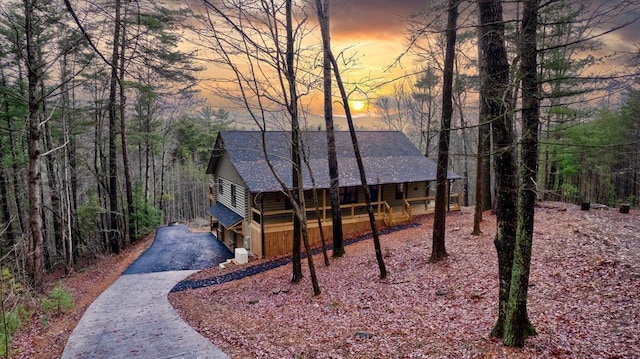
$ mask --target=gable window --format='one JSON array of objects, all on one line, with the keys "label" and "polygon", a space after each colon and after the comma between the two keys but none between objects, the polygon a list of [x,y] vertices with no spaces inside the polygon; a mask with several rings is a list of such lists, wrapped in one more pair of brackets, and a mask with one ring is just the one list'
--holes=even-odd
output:
[{"label": "gable window", "polygon": [[231,205],[234,207],[238,206],[237,205],[236,190],[236,186],[235,184],[231,184]]},{"label": "gable window", "polygon": [[223,180],[221,179],[219,179],[218,184],[218,194],[221,195],[224,193],[224,187]]}]

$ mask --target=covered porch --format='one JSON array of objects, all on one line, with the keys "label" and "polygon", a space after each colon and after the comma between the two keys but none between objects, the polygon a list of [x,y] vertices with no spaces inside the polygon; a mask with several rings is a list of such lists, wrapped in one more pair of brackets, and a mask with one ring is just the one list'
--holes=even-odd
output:
[{"label": "covered porch", "polygon": [[[253,195],[250,224],[250,247],[252,252],[259,257],[272,257],[290,252],[293,234],[293,210],[282,193],[262,193]],[[410,222],[417,216],[433,213],[435,205],[435,196],[427,195],[429,183],[425,182],[412,183],[377,185],[370,187],[373,210],[378,226],[393,226]],[[363,191],[358,187],[347,187],[340,190],[343,231],[345,236],[370,231],[370,226]],[[318,206],[316,207],[312,191],[305,191],[307,225],[310,243],[321,244],[320,225],[327,241],[332,240],[332,216],[328,189],[317,190]],[[460,195],[456,193],[449,193],[449,211],[460,210]]]}]

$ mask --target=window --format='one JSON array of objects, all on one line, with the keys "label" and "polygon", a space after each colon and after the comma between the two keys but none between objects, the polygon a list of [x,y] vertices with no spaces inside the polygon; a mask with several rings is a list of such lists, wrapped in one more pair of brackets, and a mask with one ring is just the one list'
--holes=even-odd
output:
[{"label": "window", "polygon": [[340,189],[339,187],[340,203],[343,204],[348,204],[357,203],[357,187],[341,187]]},{"label": "window", "polygon": [[221,195],[224,193],[224,187],[223,180],[220,178],[218,182],[218,194]]},{"label": "window", "polygon": [[234,208],[235,207],[237,206],[236,191],[236,186],[235,184],[231,184],[231,204]]}]

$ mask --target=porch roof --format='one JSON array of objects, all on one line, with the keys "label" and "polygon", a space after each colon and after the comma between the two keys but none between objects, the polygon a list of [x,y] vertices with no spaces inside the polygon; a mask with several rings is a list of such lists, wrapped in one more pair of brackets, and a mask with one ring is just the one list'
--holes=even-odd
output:
[{"label": "porch roof", "polygon": [[[421,153],[402,132],[378,131],[361,131],[356,134],[365,169],[368,184],[380,184],[427,181],[434,181],[436,177],[436,164]],[[267,163],[262,146],[263,133],[259,131],[221,131],[218,135],[207,172],[213,174],[223,151],[227,152],[231,161],[251,192],[269,192],[282,190]],[[327,140],[325,131],[306,131],[302,133],[305,151],[317,188],[330,188],[327,154]],[[290,158],[291,150],[290,131],[269,131],[264,133],[264,139],[267,156],[274,168],[285,183],[291,186],[291,165]],[[337,131],[335,134],[339,173],[340,186],[359,186],[361,182],[349,131]],[[303,164],[303,180],[305,188],[312,188],[312,183],[307,166]],[[462,178],[450,171],[447,177],[452,180]]]},{"label": "porch roof", "polygon": [[229,229],[233,227],[242,221],[243,217],[234,212],[223,204],[217,201],[213,206],[207,209],[207,212],[215,218],[220,223],[225,227]]}]

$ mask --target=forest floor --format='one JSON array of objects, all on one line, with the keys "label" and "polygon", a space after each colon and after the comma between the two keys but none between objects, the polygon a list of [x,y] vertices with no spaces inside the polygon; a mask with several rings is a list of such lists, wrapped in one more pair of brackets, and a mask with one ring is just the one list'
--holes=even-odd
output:
[{"label": "forest floor", "polygon": [[[495,216],[485,212],[481,237],[470,236],[472,225],[472,208],[466,208],[447,217],[447,260],[430,265],[432,217],[421,218],[418,226],[382,235],[383,251],[389,275],[386,280],[379,280],[372,242],[368,239],[346,247],[347,255],[324,268],[321,256],[314,256],[322,294],[314,298],[305,265],[305,279],[298,285],[289,284],[291,269],[289,265],[230,283],[170,294],[170,300],[187,322],[233,358],[450,358],[625,358],[640,357],[640,340],[637,330],[640,325],[640,210],[632,210],[630,214],[620,214],[617,209],[582,211],[577,206],[560,203],[543,203],[537,210],[529,299],[529,315],[538,332],[536,337],[529,338],[524,349],[506,348],[488,336],[495,319],[497,303],[497,262],[493,243]],[[14,337],[13,358],[59,358],[70,334],[86,309],[152,242],[153,234],[118,255],[104,257],[82,271],[60,279],[60,283],[75,296],[74,310],[52,317],[37,312]],[[213,277],[240,268],[231,266],[223,270],[217,267],[198,272],[192,279]]]},{"label": "forest floor", "polygon": [[[486,211],[482,225],[484,234],[478,237],[471,236],[473,209],[467,208],[447,216],[447,259],[435,264],[430,264],[432,217],[422,218],[419,226],[387,234],[381,237],[384,257],[389,274],[388,278],[380,281],[371,239],[365,240],[346,247],[347,255],[325,267],[320,255],[314,257],[322,294],[313,297],[308,273],[300,284],[290,285],[291,266],[287,265],[233,282],[170,294],[170,301],[187,322],[233,358],[640,358],[640,210],[623,215],[616,209],[581,211],[578,206],[560,203],[542,203],[536,210],[536,222],[528,305],[530,318],[539,335],[529,338],[522,349],[506,348],[497,340],[488,338],[497,313],[497,262],[493,241],[495,230],[495,216]],[[213,277],[235,269],[210,268],[196,274],[192,279]]]}]

